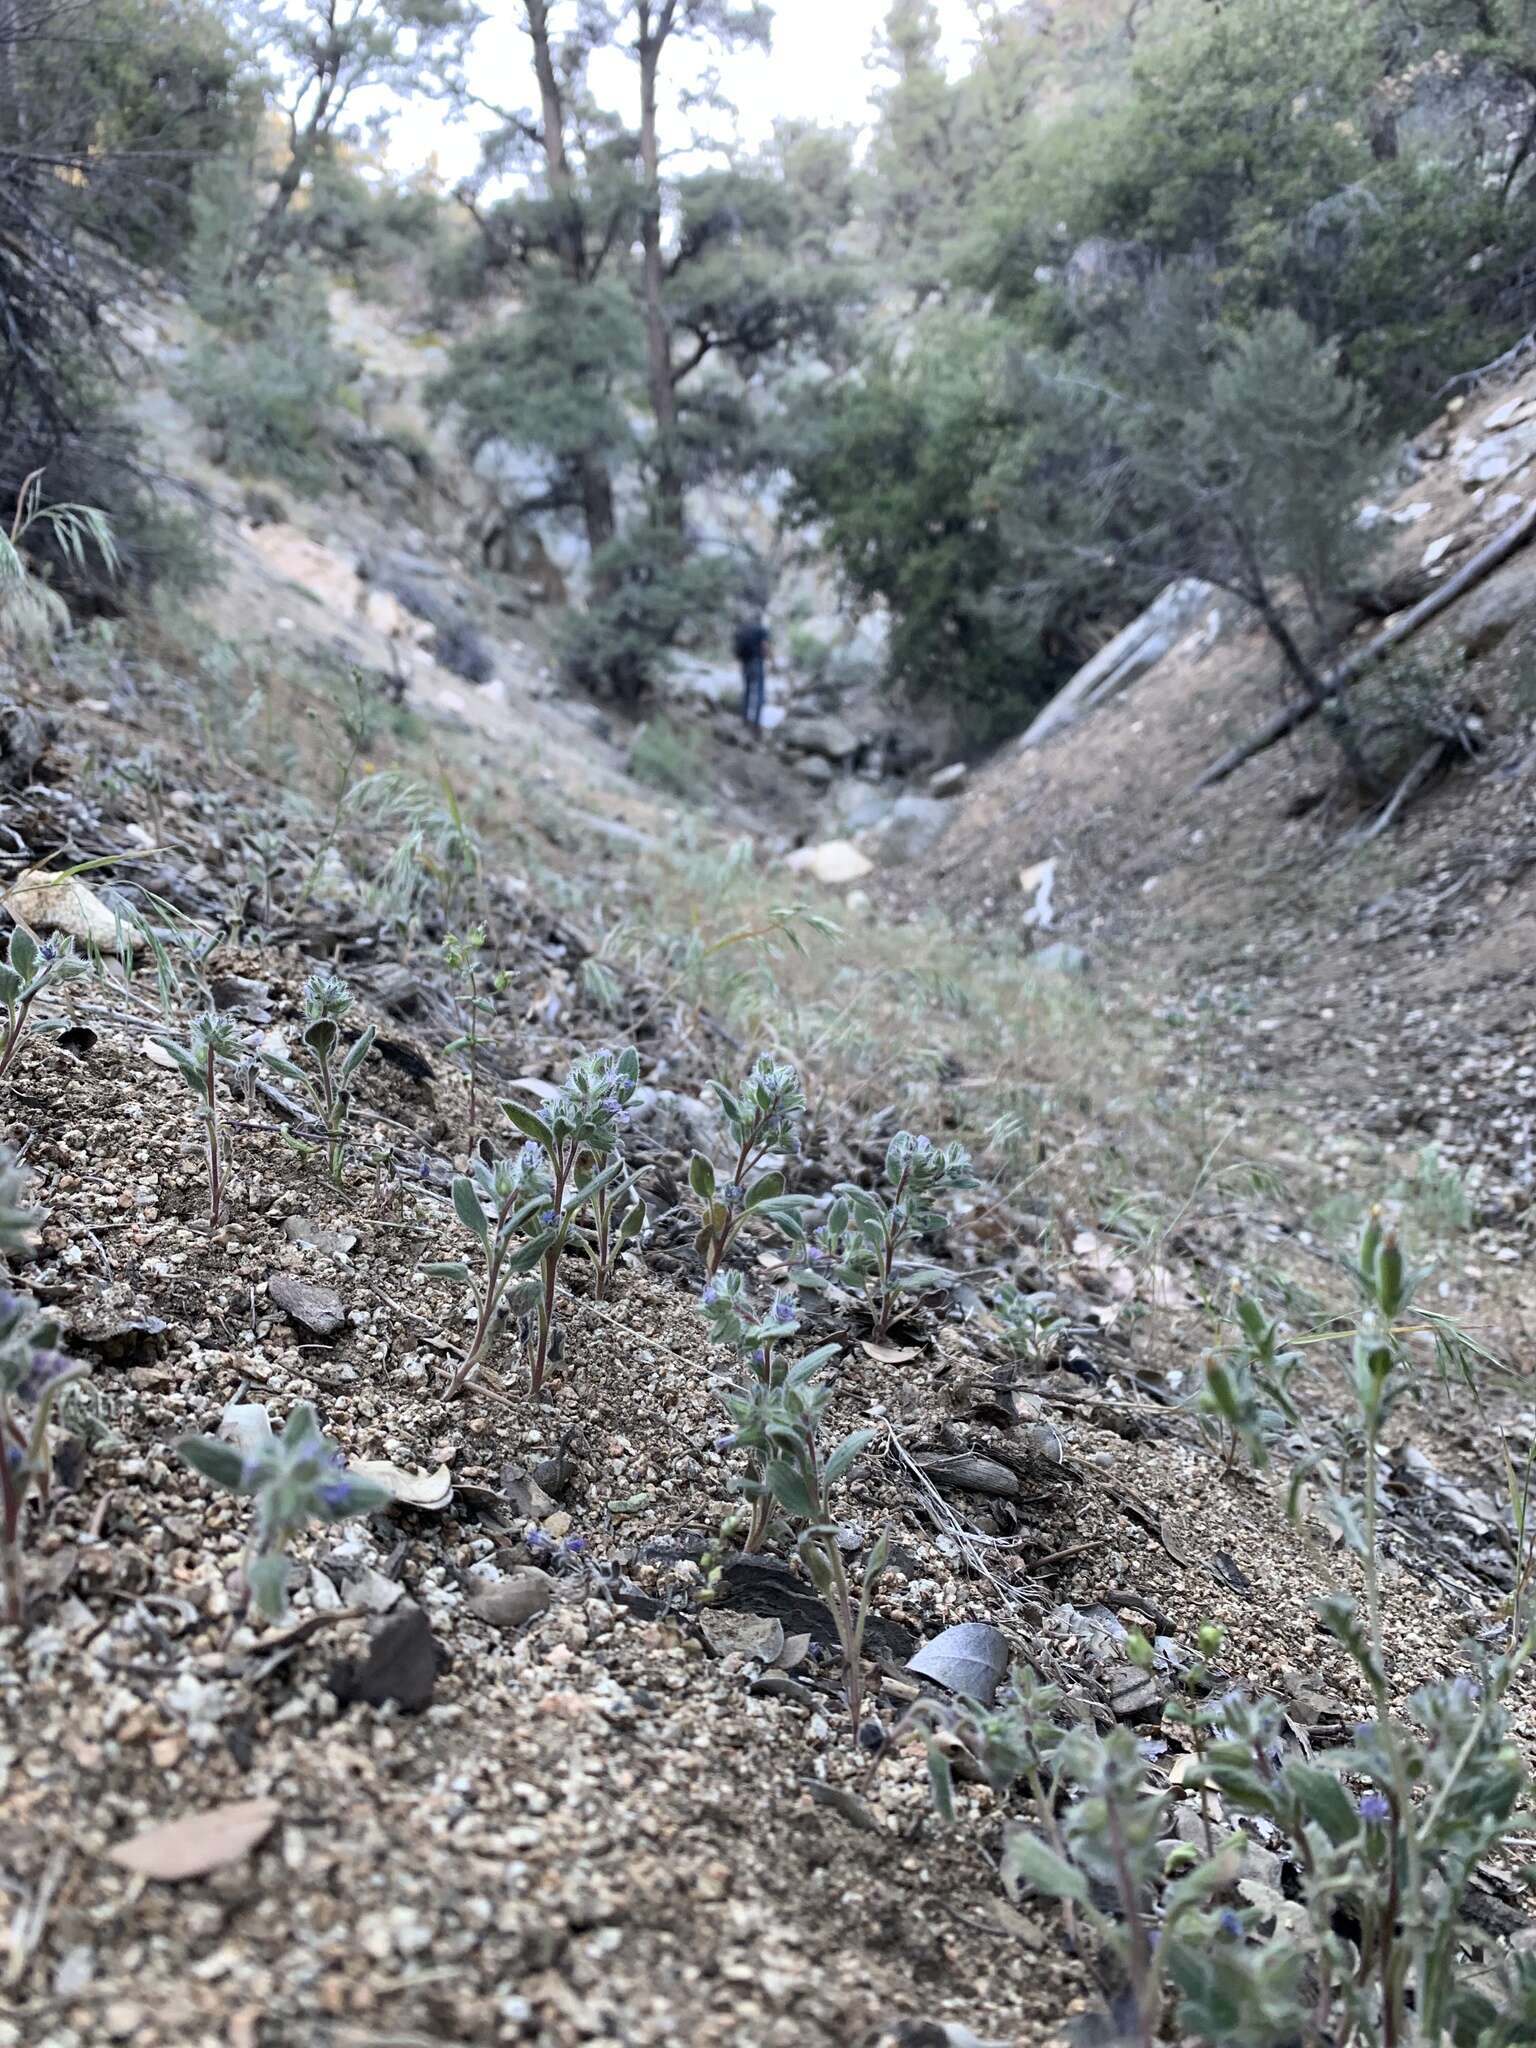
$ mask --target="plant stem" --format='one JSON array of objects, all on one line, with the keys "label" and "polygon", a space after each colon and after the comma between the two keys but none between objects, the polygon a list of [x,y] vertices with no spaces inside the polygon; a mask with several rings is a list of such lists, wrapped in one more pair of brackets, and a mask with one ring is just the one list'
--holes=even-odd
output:
[{"label": "plant stem", "polygon": [[6,1033],[0,1053],[0,1080],[4,1079],[18,1052],[24,1035],[30,1003],[24,1002],[17,1006],[8,1008],[7,1015]]},{"label": "plant stem", "polygon": [[222,1208],[222,1187],[219,1151],[219,1135],[215,1089],[215,1054],[211,1043],[206,1050],[205,1085],[206,1089],[205,1128],[207,1142],[210,1188],[211,1226],[217,1227],[221,1220]]},{"label": "plant stem", "polygon": [[28,1470],[27,1465],[13,1466],[10,1454],[16,1439],[16,1432],[5,1403],[0,1399],[0,1595],[6,1622],[19,1625],[24,1617],[24,1601],[19,1540],[21,1516],[26,1497]]},{"label": "plant stem", "polygon": [[1137,2029],[1142,2048],[1155,2048],[1157,1991],[1151,1945],[1130,1867],[1118,1808],[1112,1792],[1105,1800],[1106,1822],[1128,1940],[1128,1959],[1136,2010]]},{"label": "plant stem", "polygon": [[565,1187],[574,1161],[562,1155],[554,1161],[554,1178],[551,1204],[556,1218],[556,1238],[544,1256],[542,1273],[544,1289],[539,1308],[535,1355],[530,1376],[530,1392],[535,1398],[542,1392],[554,1317],[558,1263],[564,1242],[565,1231],[562,1219]]}]

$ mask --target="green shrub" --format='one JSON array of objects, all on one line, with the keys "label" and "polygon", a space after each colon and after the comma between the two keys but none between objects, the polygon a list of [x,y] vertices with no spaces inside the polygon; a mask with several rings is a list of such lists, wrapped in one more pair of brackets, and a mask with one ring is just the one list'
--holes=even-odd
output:
[{"label": "green shrub", "polygon": [[707,766],[696,735],[663,716],[648,721],[641,729],[630,751],[629,768],[637,780],[680,797],[695,797],[707,779]]},{"label": "green shrub", "polygon": [[597,553],[593,563],[594,594],[586,610],[570,613],[562,628],[559,645],[565,668],[575,682],[601,693],[634,703],[653,687],[671,649],[689,625],[731,616],[740,586],[742,566],[729,558],[693,556],[685,536],[657,521],[634,528]]},{"label": "green shrub", "polygon": [[339,402],[349,371],[348,362],[333,349],[323,293],[312,273],[291,272],[272,288],[231,289],[224,295],[228,325],[199,339],[190,351],[175,391],[205,429],[218,438],[220,459],[236,474],[275,478],[297,492],[314,494],[324,487],[328,471],[325,414]]}]

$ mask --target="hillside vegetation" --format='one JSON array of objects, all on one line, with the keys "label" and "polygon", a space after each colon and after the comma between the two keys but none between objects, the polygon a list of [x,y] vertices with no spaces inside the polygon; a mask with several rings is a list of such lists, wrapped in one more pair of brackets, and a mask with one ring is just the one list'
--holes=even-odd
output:
[{"label": "hillside vegetation", "polygon": [[[928,0],[890,7],[867,134],[783,121],[750,148],[695,73],[770,39],[770,9],[711,0],[509,0],[520,66],[492,77],[482,21],[462,0],[12,0],[0,9],[0,494],[0,1258],[0,2043],[22,2048],[478,2044],[1514,2048],[1532,2034],[1532,1191],[1536,1176],[1532,250],[1536,29],[1517,0],[1163,0],[981,8],[966,63],[946,71]],[[459,191],[396,172],[374,115],[411,99],[474,121],[484,164]],[[733,628],[762,610],[775,630],[768,727],[742,723]]]}]

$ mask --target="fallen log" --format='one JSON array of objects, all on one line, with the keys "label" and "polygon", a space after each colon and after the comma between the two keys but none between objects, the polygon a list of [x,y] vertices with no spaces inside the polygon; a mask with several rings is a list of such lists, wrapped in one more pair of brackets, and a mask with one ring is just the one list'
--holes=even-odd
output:
[{"label": "fallen log", "polygon": [[1535,502],[1515,522],[1466,563],[1462,569],[1390,625],[1370,643],[1322,676],[1319,700],[1301,702],[1276,713],[1260,730],[1222,755],[1198,776],[1186,793],[1194,795],[1223,780],[1315,715],[1331,698],[1336,697],[1473,588],[1536,535],[1536,506]]}]

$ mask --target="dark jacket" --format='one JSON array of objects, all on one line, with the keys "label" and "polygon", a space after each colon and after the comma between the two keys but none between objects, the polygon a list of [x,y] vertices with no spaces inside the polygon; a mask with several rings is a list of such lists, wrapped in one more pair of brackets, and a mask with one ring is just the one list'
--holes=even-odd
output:
[{"label": "dark jacket", "polygon": [[769,627],[761,621],[743,622],[736,630],[734,641],[734,651],[737,659],[744,663],[761,659],[766,650],[770,637]]}]

